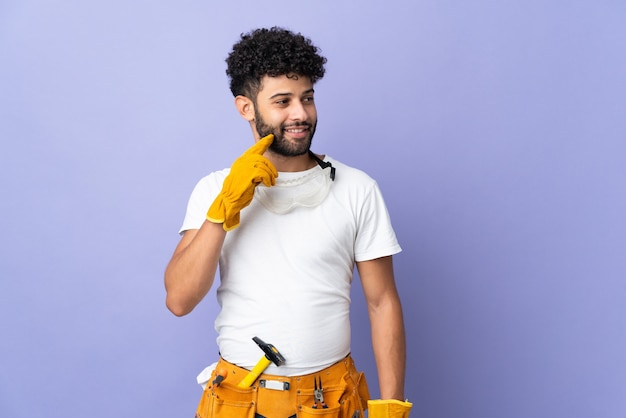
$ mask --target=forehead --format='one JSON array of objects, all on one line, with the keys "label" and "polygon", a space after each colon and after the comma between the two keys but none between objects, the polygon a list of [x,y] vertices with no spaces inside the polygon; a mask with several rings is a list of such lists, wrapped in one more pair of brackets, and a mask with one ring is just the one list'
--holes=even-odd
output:
[{"label": "forehead", "polygon": [[307,76],[288,75],[283,75],[272,77],[267,75],[262,78],[260,88],[258,94],[258,98],[268,98],[278,94],[293,95],[300,95],[313,90],[313,84]]}]

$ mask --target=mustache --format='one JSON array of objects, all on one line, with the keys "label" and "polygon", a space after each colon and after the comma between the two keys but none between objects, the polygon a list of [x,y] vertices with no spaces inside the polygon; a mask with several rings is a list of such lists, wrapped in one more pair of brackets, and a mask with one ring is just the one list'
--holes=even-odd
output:
[{"label": "mustache", "polygon": [[282,131],[292,128],[297,127],[303,127],[307,129],[312,132],[314,128],[315,124],[308,122],[301,122],[303,121],[280,125],[280,127],[262,124],[257,125],[257,129],[259,134],[261,138],[266,136],[272,133],[276,136],[275,141],[282,137]]},{"label": "mustache", "polygon": [[287,129],[295,127],[305,127],[309,128],[313,125],[307,122],[294,122],[296,123],[282,125],[282,129]]}]

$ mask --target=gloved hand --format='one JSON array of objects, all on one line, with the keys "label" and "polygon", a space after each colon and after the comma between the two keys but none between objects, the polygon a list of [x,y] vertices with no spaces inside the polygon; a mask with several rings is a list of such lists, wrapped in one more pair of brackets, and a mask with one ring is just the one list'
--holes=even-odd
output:
[{"label": "gloved hand", "polygon": [[408,418],[413,403],[406,401],[401,401],[393,399],[388,399],[384,400],[368,400],[368,418]]},{"label": "gloved hand", "polygon": [[233,162],[230,172],[224,181],[222,189],[207,212],[207,220],[216,223],[223,223],[224,230],[229,231],[239,226],[240,222],[240,211],[251,203],[255,187],[261,183],[268,187],[273,186],[278,173],[273,164],[262,155],[274,141],[274,134],[269,134],[258,141],[243,154]]}]

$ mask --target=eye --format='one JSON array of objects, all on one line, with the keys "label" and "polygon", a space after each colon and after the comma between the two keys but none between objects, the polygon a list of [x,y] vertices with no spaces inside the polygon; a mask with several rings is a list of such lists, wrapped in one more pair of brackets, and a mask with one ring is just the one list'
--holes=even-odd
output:
[{"label": "eye", "polygon": [[304,103],[310,103],[314,102],[314,97],[312,96],[306,96],[308,97],[304,97],[303,100]]}]

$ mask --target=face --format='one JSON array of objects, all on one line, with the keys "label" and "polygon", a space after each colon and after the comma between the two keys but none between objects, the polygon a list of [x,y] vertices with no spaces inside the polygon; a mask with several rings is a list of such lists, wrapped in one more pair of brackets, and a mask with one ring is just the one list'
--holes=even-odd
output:
[{"label": "face", "polygon": [[275,138],[269,149],[274,153],[285,156],[296,156],[305,154],[309,151],[317,122],[317,115],[315,106],[313,85],[307,77],[288,77],[284,75],[276,77],[267,76],[262,80],[262,84],[255,103],[255,126],[260,138],[273,132]]}]

